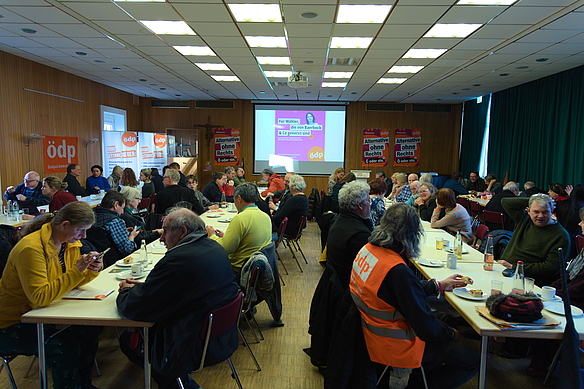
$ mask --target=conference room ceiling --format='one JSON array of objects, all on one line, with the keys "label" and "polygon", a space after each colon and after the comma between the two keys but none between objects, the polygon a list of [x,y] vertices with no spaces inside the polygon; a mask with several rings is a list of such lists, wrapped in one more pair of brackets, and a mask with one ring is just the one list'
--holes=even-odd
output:
[{"label": "conference room ceiling", "polygon": [[[224,99],[327,101],[372,101],[410,103],[458,103],[540,78],[584,64],[584,0],[498,0],[509,5],[478,5],[488,0],[322,0],[317,2],[304,0],[283,0],[276,2],[257,0],[162,0],[155,1],[73,0],[0,0],[0,50],[8,52],[136,95],[164,99],[199,100]],[[149,21],[173,21],[187,29],[177,34],[153,33],[159,29]],[[288,77],[297,72],[309,78],[306,88],[292,88],[287,85]],[[352,44],[355,48],[341,48],[338,38],[370,38]],[[278,37],[281,42],[272,48],[265,38],[257,48],[253,37]],[[440,28],[468,24],[466,33],[440,32]],[[424,52],[419,59],[417,49],[440,49],[445,52],[434,59]],[[207,55],[182,55],[193,47],[206,47]],[[360,17],[359,9],[346,5],[377,5]],[[271,21],[253,22],[254,17],[266,17]],[[275,15],[267,16],[267,10],[275,10]],[[290,64],[274,64],[288,59]],[[248,12],[240,17],[238,11]]]}]

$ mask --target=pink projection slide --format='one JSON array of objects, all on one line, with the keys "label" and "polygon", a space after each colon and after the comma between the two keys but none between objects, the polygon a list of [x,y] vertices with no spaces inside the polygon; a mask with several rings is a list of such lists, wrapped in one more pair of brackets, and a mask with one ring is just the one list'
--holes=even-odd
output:
[{"label": "pink projection slide", "polygon": [[275,138],[275,154],[282,156],[290,157],[297,161],[324,161],[325,123],[326,112],[322,111],[299,111],[277,110],[275,118],[275,127],[276,131]]}]

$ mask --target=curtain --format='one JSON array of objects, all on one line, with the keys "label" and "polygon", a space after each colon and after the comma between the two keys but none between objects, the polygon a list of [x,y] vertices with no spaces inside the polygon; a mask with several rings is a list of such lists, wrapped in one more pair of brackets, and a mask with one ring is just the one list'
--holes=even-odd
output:
[{"label": "curtain", "polygon": [[489,173],[495,173],[501,182],[507,170],[509,174],[509,180],[521,182],[534,181],[537,187],[546,190],[549,183],[558,182],[565,184],[576,184],[584,181],[582,168],[584,157],[584,65],[576,68],[492,94],[488,164]]},{"label": "curtain", "polygon": [[481,103],[477,103],[476,99],[465,102],[463,108],[464,112],[463,117],[462,134],[460,163],[459,169],[463,174],[467,178],[470,172],[478,170],[486,124],[490,95],[484,96]]}]

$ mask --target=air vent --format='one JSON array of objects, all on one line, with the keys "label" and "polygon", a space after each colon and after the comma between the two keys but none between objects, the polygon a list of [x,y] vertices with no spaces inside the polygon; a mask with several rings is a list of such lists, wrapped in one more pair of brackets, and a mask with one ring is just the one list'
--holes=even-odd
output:
[{"label": "air vent", "polygon": [[366,111],[380,111],[401,112],[405,112],[406,110],[406,105],[404,104],[398,104],[378,103],[367,103],[366,107]]},{"label": "air vent", "polygon": [[450,113],[451,111],[451,105],[433,104],[414,104],[412,107],[412,111],[415,112],[439,112]]},{"label": "air vent", "polygon": [[327,66],[354,66],[358,65],[361,59],[362,58],[346,58],[334,57],[332,58],[328,58],[327,62]]},{"label": "air vent", "polygon": [[203,109],[201,108],[210,109],[233,109],[234,107],[234,101],[213,100],[209,101],[201,100],[197,100],[199,101],[195,101],[195,108]]},{"label": "air vent", "polygon": [[187,100],[161,100],[153,99],[155,100],[150,100],[150,104],[151,108],[189,108],[190,106],[189,101]]}]

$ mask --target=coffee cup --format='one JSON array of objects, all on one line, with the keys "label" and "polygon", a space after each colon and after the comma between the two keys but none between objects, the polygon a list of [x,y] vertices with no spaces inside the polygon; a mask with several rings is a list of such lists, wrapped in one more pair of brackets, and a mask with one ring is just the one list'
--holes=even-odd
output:
[{"label": "coffee cup", "polygon": [[134,264],[131,268],[131,276],[134,277],[138,277],[142,275],[144,270],[144,268],[142,265],[138,264]]},{"label": "coffee cup", "polygon": [[543,286],[541,289],[541,295],[542,299],[546,300],[550,300],[554,299],[556,293],[556,289],[550,286]]}]

